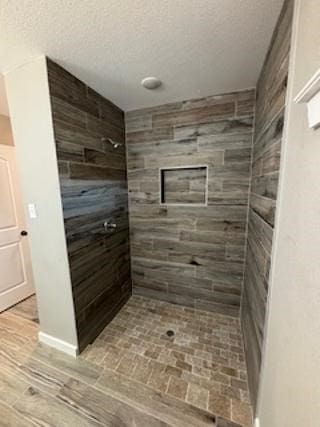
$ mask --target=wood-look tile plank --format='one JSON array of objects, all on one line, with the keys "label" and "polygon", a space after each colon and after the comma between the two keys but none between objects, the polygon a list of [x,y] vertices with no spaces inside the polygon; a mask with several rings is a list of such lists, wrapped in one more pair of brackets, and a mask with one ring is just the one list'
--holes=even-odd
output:
[{"label": "wood-look tile plank", "polygon": [[158,392],[155,392],[150,388],[132,381],[121,375],[109,370],[105,370],[103,374],[99,379],[96,385],[97,388],[126,403],[130,404],[147,413],[160,419],[166,423],[179,427],[187,425],[196,427],[211,426],[215,424],[215,418],[213,415],[184,403],[174,398]]},{"label": "wood-look tile plank", "polygon": [[86,416],[83,412],[78,411],[77,408],[60,401],[33,387],[29,387],[25,393],[14,405],[14,409],[28,419],[30,419],[35,425],[56,426],[67,427],[74,426],[85,427],[94,426],[99,427],[103,425],[93,417]]},{"label": "wood-look tile plank", "polygon": [[17,316],[33,321],[38,322],[38,315],[37,304],[35,295],[33,295],[22,301],[20,302],[16,305],[10,308],[7,312],[7,313],[11,313],[16,315]]},{"label": "wood-look tile plank", "polygon": [[77,380],[71,379],[61,390],[57,397],[64,403],[76,408],[80,412],[92,419],[95,419],[103,425],[122,427],[170,427],[170,425],[152,416],[145,414],[137,409],[113,397],[92,387],[89,387]]},{"label": "wood-look tile plank", "polygon": [[0,407],[1,421],[0,419],[1,426],[6,427],[34,427],[37,425],[31,421],[32,420],[26,418],[20,413],[12,407],[0,402]]},{"label": "wood-look tile plank", "polygon": [[[265,61],[258,81],[255,119],[255,132],[253,144],[252,173],[252,180],[248,226],[248,244],[245,267],[244,286],[241,315],[244,334],[244,340],[248,369],[250,389],[253,406],[255,407],[258,392],[266,306],[269,278],[269,271],[278,186],[278,173],[280,166],[280,157],[284,123],[286,88],[287,84],[293,5],[293,1],[285,1],[273,35]],[[244,407],[235,405],[236,417],[234,421],[248,423],[248,417]]]},{"label": "wood-look tile plank", "polygon": [[50,347],[46,346],[42,344],[38,344],[31,356],[31,359],[34,365],[39,361],[56,369],[61,371],[65,374],[71,376],[75,378],[83,381],[88,384],[92,384],[96,382],[100,374],[100,370],[96,366],[92,364],[87,361],[80,359],[76,359]]},{"label": "wood-look tile plank", "polygon": [[18,371],[11,369],[6,369],[2,364],[0,372],[0,401],[7,404],[11,405],[17,401],[27,389],[29,385],[24,379],[20,377]]},{"label": "wood-look tile plank", "polygon": [[104,179],[117,180],[124,179],[125,175],[124,171],[120,169],[116,169],[104,167],[81,163],[71,162],[69,171],[70,175],[70,179],[89,180],[100,179]]},{"label": "wood-look tile plank", "polygon": [[[116,306],[118,310],[131,293],[129,277],[130,273],[128,215],[128,198],[126,172],[125,125],[123,111],[51,60],[48,60],[48,76],[60,181],[62,192],[62,200],[69,260],[73,290],[73,296],[76,310],[78,338],[81,350],[94,339],[116,313],[114,299],[110,300],[110,291],[106,292],[107,288],[112,287],[111,294],[117,297],[121,303]],[[102,226],[107,219],[117,224],[117,231],[114,237],[109,237]],[[109,143],[109,138],[121,144],[116,149]],[[105,259],[109,260],[110,267],[108,271]],[[92,256],[94,248],[94,263]]]},{"label": "wood-look tile plank", "polygon": [[56,369],[50,366],[32,358],[29,358],[26,362],[22,364],[17,372],[17,376],[22,379],[31,386],[54,396],[68,380],[70,376],[61,370]]},{"label": "wood-look tile plank", "polygon": [[153,115],[153,126],[154,128],[166,126],[180,126],[185,124],[202,123],[207,123],[219,118],[232,117],[235,111],[235,106],[233,102],[225,102],[227,103],[216,104],[206,107],[189,110],[185,110],[180,112],[158,113]]}]

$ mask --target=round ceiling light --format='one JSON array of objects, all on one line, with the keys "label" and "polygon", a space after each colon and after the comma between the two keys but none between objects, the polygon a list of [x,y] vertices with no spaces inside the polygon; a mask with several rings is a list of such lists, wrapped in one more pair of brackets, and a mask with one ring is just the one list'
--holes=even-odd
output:
[{"label": "round ceiling light", "polygon": [[155,77],[146,77],[141,81],[141,85],[145,88],[151,90],[153,90],[161,86],[162,83],[161,80]]}]

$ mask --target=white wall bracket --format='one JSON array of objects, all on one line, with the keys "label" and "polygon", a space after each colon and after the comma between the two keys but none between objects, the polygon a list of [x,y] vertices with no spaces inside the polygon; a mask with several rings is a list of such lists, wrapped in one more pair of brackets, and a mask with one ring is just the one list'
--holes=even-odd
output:
[{"label": "white wall bracket", "polygon": [[298,94],[295,98],[295,103],[306,103],[308,110],[308,117],[309,127],[315,129],[320,127],[320,68]]}]

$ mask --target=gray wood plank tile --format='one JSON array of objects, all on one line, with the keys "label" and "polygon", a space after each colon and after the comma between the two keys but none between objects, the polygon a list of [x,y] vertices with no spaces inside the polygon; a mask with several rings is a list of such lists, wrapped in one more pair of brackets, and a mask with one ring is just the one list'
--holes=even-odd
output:
[{"label": "gray wood plank tile", "polygon": [[187,425],[196,427],[211,426],[215,424],[215,417],[206,412],[186,404],[174,398],[170,398],[165,394],[154,392],[151,388],[127,379],[123,376],[106,369],[102,376],[101,376],[96,385],[97,388],[108,393],[112,396],[129,404],[133,404],[138,408],[151,415],[162,419],[164,422],[178,427]]},{"label": "gray wood plank tile", "polygon": [[102,426],[103,424],[99,422],[94,418],[86,416],[75,408],[59,401],[59,400],[44,393],[33,387],[29,387],[25,394],[15,403],[14,408],[17,411],[36,425],[42,425],[56,427],[54,426],[64,427],[77,426],[81,427]]},{"label": "gray wood plank tile", "polygon": [[1,425],[1,426],[6,427],[35,427],[36,425],[31,420],[26,418],[20,413],[10,406],[7,405],[1,402],[0,401]]},{"label": "gray wood plank tile", "polygon": [[257,398],[262,346],[269,277],[269,268],[271,255],[273,231],[278,187],[278,175],[280,164],[280,156],[284,122],[286,87],[287,81],[293,6],[293,1],[289,0],[284,2],[283,8],[271,41],[268,53],[258,81],[257,92],[255,131],[253,148],[252,169],[252,182],[250,198],[250,206],[248,222],[248,242],[244,280],[244,290],[241,314],[252,402],[255,408]]},{"label": "gray wood plank tile", "polygon": [[32,361],[33,359],[33,364],[35,364],[39,361],[46,365],[50,366],[61,371],[67,375],[71,376],[75,378],[83,381],[88,384],[93,384],[99,378],[100,372],[98,368],[94,365],[84,360],[80,359],[76,359],[61,352],[49,347],[42,344],[38,344],[31,356]]},{"label": "gray wood plank tile", "polygon": [[[60,180],[68,252],[77,322],[78,339],[81,350],[96,337],[116,313],[115,306],[119,309],[131,293],[130,275],[128,215],[128,199],[126,169],[125,130],[124,115],[123,111],[48,58],[48,77]],[[106,220],[111,220],[119,225],[114,236],[110,237],[104,232],[103,225]],[[108,137],[121,144],[116,150],[109,142]],[[105,258],[110,261],[110,267],[107,272]],[[95,262],[90,251],[94,252]],[[118,303],[113,302],[118,298]]]},{"label": "gray wood plank tile", "polygon": [[152,416],[148,415],[121,401],[112,397],[106,393],[100,391],[71,378],[61,390],[57,397],[64,403],[76,408],[80,412],[92,419],[95,419],[103,425],[122,427],[133,427],[137,426],[142,427],[170,427],[168,424]]}]

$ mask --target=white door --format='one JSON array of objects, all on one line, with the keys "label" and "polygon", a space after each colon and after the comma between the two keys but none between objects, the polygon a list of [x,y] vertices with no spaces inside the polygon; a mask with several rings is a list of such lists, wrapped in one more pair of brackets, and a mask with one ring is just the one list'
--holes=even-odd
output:
[{"label": "white door", "polygon": [[34,292],[31,262],[26,225],[23,210],[21,191],[18,180],[18,173],[15,158],[15,148],[10,146],[0,145],[0,312],[33,294]]}]

